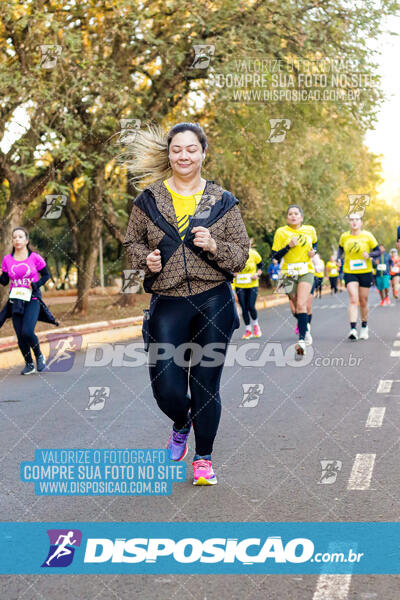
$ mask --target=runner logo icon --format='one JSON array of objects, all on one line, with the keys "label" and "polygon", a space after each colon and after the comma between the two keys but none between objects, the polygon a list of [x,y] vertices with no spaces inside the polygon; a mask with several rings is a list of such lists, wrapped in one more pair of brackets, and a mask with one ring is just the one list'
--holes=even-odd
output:
[{"label": "runner logo icon", "polygon": [[52,529],[47,531],[48,537],[49,535],[50,546],[48,554],[44,562],[41,566],[44,567],[67,567],[72,563],[74,555],[75,548],[81,546],[82,534],[80,530],[70,529]]}]

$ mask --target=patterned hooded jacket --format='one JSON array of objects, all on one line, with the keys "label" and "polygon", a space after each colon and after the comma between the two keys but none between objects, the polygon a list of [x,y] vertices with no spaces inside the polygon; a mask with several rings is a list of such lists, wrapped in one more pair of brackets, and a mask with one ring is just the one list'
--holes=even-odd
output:
[{"label": "patterned hooded jacket", "polygon": [[[249,239],[238,206],[238,200],[229,192],[223,189],[213,181],[207,181],[202,197],[193,216],[191,217],[183,241],[179,234],[177,221],[171,195],[161,180],[148,186],[135,200],[130,217],[126,234],[123,244],[129,257],[132,269],[144,271],[144,291],[171,296],[186,296],[199,293],[212,288],[224,281],[232,281],[233,277],[232,273],[240,271],[244,268],[249,255]],[[193,244],[194,236],[191,228],[201,226],[208,228],[218,247],[215,255]],[[162,269],[159,273],[152,273],[146,265],[146,256],[156,248],[160,250]]]}]

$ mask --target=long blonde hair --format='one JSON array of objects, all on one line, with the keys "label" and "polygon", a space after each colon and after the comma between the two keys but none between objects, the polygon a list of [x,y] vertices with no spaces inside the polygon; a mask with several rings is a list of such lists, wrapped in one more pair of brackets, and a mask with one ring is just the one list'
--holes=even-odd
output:
[{"label": "long blonde hair", "polygon": [[142,189],[151,183],[169,178],[172,174],[172,170],[170,164],[168,156],[169,152],[169,146],[172,139],[178,133],[188,130],[193,131],[197,136],[204,152],[207,148],[207,141],[206,136],[201,126],[196,123],[190,123],[182,122],[173,126],[167,135],[159,125],[148,125],[146,129],[136,131],[133,141],[127,147],[126,160],[123,161],[128,170],[132,184],[137,188]]}]

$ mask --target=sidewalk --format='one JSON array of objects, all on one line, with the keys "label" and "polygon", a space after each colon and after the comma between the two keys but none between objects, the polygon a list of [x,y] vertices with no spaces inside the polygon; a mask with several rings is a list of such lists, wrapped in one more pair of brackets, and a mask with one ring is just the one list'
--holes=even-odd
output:
[{"label": "sidewalk", "polygon": [[[85,350],[89,344],[97,343],[95,344],[122,342],[134,338],[141,337],[142,322],[143,318],[141,316],[115,320],[111,320],[46,330],[37,333],[43,354],[48,357],[50,350],[50,343],[69,337],[81,336],[82,340],[80,350]],[[0,339],[0,369],[9,368],[17,366],[23,366],[23,360],[17,343],[16,336],[9,336]],[[257,310],[261,310],[288,303],[286,295],[272,296],[265,298],[260,298],[256,303]],[[325,288],[322,293],[324,295],[331,290]]]}]

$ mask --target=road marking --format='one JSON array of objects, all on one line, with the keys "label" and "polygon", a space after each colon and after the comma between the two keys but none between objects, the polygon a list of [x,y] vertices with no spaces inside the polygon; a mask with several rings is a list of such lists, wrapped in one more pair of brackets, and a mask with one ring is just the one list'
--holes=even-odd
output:
[{"label": "road marking", "polygon": [[371,408],[368,415],[367,421],[365,427],[374,427],[374,428],[383,426],[382,425],[386,409],[385,407],[371,407]]},{"label": "road marking", "polygon": [[347,487],[350,490],[364,490],[369,489],[370,485],[376,454],[357,454],[352,469]]},{"label": "road marking", "polygon": [[313,600],[347,600],[351,582],[351,574],[338,575],[334,574],[321,574],[318,579],[316,590],[313,596]]},{"label": "road marking", "polygon": [[378,385],[377,392],[378,393],[390,393],[392,387],[393,381],[394,380],[380,380]]},{"label": "road marking", "polygon": [[399,347],[400,345],[400,340],[395,340],[393,343],[394,346]]},{"label": "road marking", "polygon": [[400,351],[392,350],[390,354],[391,357],[400,357]]}]

